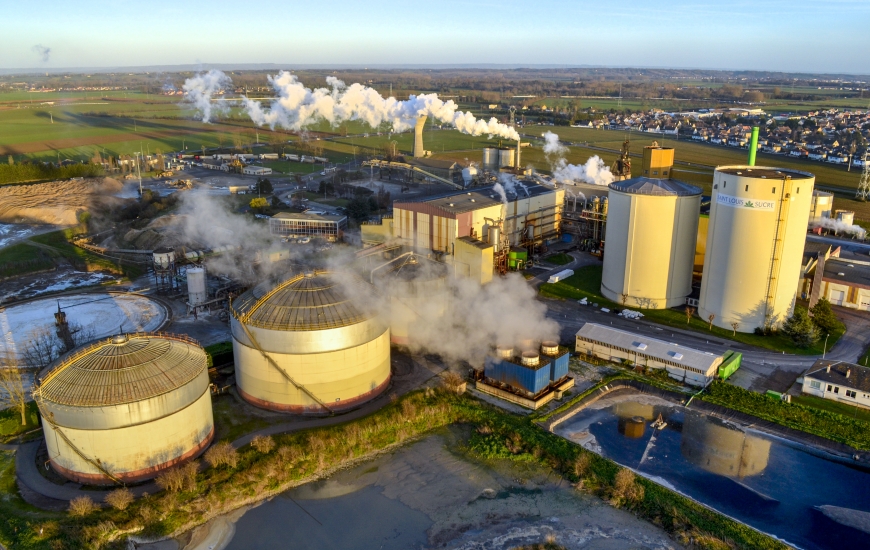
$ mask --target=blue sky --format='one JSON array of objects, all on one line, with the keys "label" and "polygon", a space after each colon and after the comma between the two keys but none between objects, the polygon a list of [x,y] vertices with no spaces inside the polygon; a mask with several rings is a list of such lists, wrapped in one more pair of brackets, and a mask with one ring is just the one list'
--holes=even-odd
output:
[{"label": "blue sky", "polygon": [[[196,2],[153,0],[142,2],[85,0],[41,1],[0,0],[3,23],[0,35],[0,68],[39,68],[132,66],[198,63],[359,64],[443,64],[476,63],[547,64],[777,70],[788,71],[870,73],[870,0],[658,0],[565,1],[561,0],[464,2],[453,0],[427,3],[411,0],[314,1]],[[45,62],[35,45],[51,49]]]}]

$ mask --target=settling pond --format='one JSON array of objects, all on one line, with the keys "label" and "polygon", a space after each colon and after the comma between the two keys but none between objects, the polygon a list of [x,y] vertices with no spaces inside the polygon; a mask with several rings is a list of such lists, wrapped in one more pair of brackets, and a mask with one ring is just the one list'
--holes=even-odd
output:
[{"label": "settling pond", "polygon": [[[612,459],[742,522],[804,549],[870,548],[870,535],[834,521],[814,507],[833,506],[864,512],[870,511],[870,472],[825,457],[822,453],[652,397],[620,391],[593,404],[555,428],[556,433]],[[668,423],[663,430],[654,430],[650,425],[660,416]]]}]

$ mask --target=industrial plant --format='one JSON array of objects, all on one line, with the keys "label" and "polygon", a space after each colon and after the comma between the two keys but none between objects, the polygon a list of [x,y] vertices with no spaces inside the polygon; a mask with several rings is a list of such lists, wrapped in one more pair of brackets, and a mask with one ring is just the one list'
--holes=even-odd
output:
[{"label": "industrial plant", "polygon": [[205,352],[195,341],[185,336],[157,333],[121,334],[86,345],[64,356],[39,374],[33,392],[43,423],[45,441],[51,466],[64,477],[82,484],[97,485],[137,482],[155,477],[162,471],[194,458],[204,451],[214,437],[214,423]]}]

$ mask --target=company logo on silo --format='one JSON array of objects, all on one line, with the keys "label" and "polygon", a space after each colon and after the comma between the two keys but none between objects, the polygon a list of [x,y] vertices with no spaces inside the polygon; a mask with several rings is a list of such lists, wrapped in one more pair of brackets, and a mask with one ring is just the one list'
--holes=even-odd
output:
[{"label": "company logo on silo", "polygon": [[765,211],[772,211],[775,207],[775,201],[765,200],[758,200],[746,199],[719,193],[717,196],[717,204],[737,208],[742,208]]}]

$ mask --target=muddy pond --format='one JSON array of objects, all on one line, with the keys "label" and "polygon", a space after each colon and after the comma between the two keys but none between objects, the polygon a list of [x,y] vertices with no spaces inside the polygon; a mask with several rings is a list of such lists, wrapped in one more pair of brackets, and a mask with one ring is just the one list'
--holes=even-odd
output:
[{"label": "muddy pond", "polygon": [[[823,453],[655,398],[631,392],[619,392],[594,403],[556,428],[556,433],[635,470],[742,522],[804,549],[870,548],[870,534],[850,526],[867,522],[870,510],[870,472],[838,461]],[[662,430],[651,427],[660,417],[667,424]]]},{"label": "muddy pond", "polygon": [[349,550],[442,548],[472,550],[505,550],[526,544],[542,542],[549,534],[566,547],[596,550],[680,548],[661,529],[578,491],[543,468],[522,464],[484,464],[456,452],[463,438],[458,429],[451,429],[317,482],[300,486],[244,512],[201,527],[180,543],[186,550],[201,549],[255,550],[280,548],[298,550],[337,548]]}]

